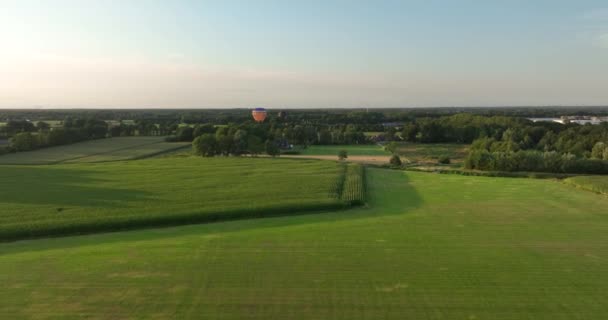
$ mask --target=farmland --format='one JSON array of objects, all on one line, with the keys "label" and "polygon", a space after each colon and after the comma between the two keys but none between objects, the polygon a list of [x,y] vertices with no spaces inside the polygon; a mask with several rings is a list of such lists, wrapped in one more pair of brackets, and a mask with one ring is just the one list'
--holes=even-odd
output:
[{"label": "farmland", "polygon": [[608,198],[551,180],[474,177],[367,169],[368,207],[320,214],[234,221],[211,224],[0,244],[0,314],[11,319],[29,318],[48,319],[88,318],[259,319],[280,318],[305,319],[603,319],[607,317],[608,255]]},{"label": "farmland", "polygon": [[[156,225],[179,224],[266,215],[276,213],[344,207],[341,190],[343,182],[336,188],[336,181],[353,180],[351,173],[345,178],[344,164],[312,160],[300,161],[277,159],[205,159],[190,157],[186,158],[169,158],[124,162],[43,166],[0,166],[0,202],[3,209],[0,213],[0,239],[14,239],[23,237],[109,230]],[[360,193],[350,187],[344,201],[356,202]]]},{"label": "farmland", "polygon": [[155,155],[181,148],[189,147],[189,143],[165,143],[163,137],[118,137],[105,139],[93,140],[67,145],[60,146],[41,149],[33,151],[8,154],[0,156],[0,165],[5,164],[49,164],[83,162],[97,162],[138,159]]}]

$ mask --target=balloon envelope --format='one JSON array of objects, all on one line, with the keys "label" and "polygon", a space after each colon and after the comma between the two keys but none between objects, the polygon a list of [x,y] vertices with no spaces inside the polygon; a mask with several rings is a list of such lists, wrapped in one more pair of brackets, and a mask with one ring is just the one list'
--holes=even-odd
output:
[{"label": "balloon envelope", "polygon": [[252,110],[252,115],[255,121],[258,122],[263,122],[265,119],[267,115],[266,110],[263,108],[254,108],[256,109]]}]

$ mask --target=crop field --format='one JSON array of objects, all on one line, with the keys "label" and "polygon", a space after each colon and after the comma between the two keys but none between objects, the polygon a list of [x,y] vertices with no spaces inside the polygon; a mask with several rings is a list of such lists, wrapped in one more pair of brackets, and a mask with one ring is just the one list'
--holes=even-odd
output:
[{"label": "crop field", "polygon": [[[478,177],[434,174],[367,168],[367,206],[319,214],[233,221],[210,224],[28,241],[0,244],[0,315],[8,319],[36,318],[41,319],[106,318],[115,319],[495,319],[608,319],[608,226],[607,197],[549,180]],[[200,190],[210,190],[202,179],[181,173],[175,179],[200,185]],[[262,187],[266,193],[278,192],[271,182]],[[96,175],[98,179],[115,179],[105,173]],[[164,187],[178,194],[175,183]],[[323,162],[303,163],[316,166],[329,165]],[[240,198],[240,190],[233,192],[225,191]],[[270,171],[278,166],[265,167]]]},{"label": "crop field", "polygon": [[570,178],[564,180],[565,183],[572,185],[579,188],[603,194],[608,194],[608,176],[579,176]]},{"label": "crop field", "polygon": [[170,143],[164,142],[164,137],[118,137],[105,139],[93,140],[67,145],[46,148],[33,151],[8,154],[0,156],[0,165],[5,164],[49,164],[83,162],[97,162],[138,159],[159,154],[181,148],[189,147],[190,143]]},{"label": "crop field", "polygon": [[307,148],[303,149],[298,149],[301,155],[306,155],[337,156],[338,152],[342,150],[346,150],[349,156],[368,156],[366,155],[375,156],[390,156],[390,153],[386,151],[382,147],[378,145],[373,144],[371,145],[312,145]]},{"label": "crop field", "polygon": [[[342,185],[337,192],[331,188],[337,180],[344,181],[344,164],[309,160],[215,158],[217,159],[190,158],[166,158],[127,162],[42,166],[0,166],[0,206],[0,239],[16,239],[24,237],[100,231],[156,225],[181,224],[266,215],[283,212],[312,210],[344,207],[346,202],[357,202],[362,195],[349,186],[348,196],[342,201]],[[349,168],[347,180],[353,179]]]},{"label": "crop field", "polygon": [[411,143],[400,143],[396,152],[405,159],[415,162],[424,163],[436,163],[438,158],[441,156],[448,156],[453,163],[462,163],[468,154],[468,145],[462,144],[433,144]]}]

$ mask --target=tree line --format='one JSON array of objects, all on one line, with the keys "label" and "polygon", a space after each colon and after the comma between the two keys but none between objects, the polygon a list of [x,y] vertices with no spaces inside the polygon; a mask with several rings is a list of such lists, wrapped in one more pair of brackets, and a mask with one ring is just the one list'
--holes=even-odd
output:
[{"label": "tree line", "polygon": [[546,127],[533,126],[509,128],[498,136],[479,138],[472,143],[470,152],[465,163],[466,168],[485,170],[514,171],[529,171],[552,172],[596,174],[608,174],[608,124],[592,125],[575,125],[559,125],[556,130]]}]

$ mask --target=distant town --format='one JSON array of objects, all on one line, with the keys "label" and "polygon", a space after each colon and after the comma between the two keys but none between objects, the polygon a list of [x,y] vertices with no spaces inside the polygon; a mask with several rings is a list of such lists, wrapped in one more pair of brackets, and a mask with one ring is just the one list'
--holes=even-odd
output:
[{"label": "distant town", "polygon": [[563,124],[574,123],[582,125],[589,124],[593,125],[597,125],[608,121],[608,117],[590,116],[562,116],[558,118],[527,118],[534,122],[555,122]]}]

